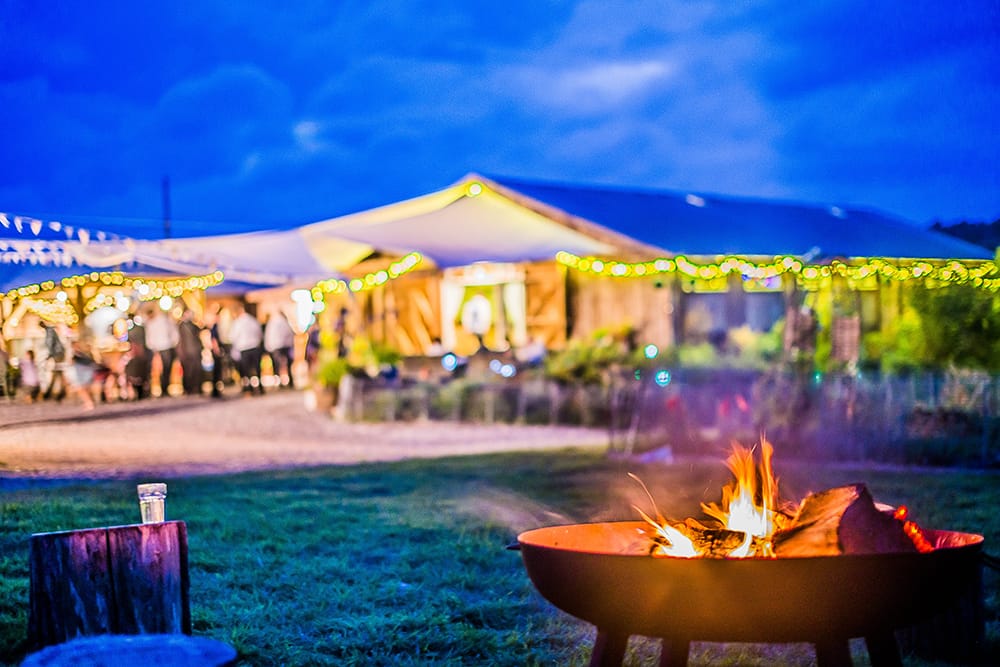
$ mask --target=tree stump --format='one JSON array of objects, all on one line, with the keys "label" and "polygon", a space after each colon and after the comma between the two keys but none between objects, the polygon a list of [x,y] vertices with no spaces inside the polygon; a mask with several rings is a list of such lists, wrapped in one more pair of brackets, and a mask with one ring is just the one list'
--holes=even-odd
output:
[{"label": "tree stump", "polygon": [[79,637],[107,634],[191,633],[186,525],[180,521],[37,534],[32,535],[30,542],[30,580],[29,643],[34,649],[60,643]]}]

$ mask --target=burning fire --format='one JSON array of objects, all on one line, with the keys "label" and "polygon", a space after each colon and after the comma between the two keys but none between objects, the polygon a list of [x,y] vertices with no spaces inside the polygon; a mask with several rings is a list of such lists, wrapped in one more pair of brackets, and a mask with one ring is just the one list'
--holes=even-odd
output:
[{"label": "burning fire", "polygon": [[[839,531],[839,523],[831,529],[826,514],[830,504],[836,512],[838,521],[846,514],[850,505],[862,495],[869,499],[872,509],[880,517],[873,520],[877,524],[882,518],[901,530],[906,543],[922,553],[933,548],[918,525],[907,519],[908,509],[902,505],[889,515],[882,515],[875,507],[862,484],[811,495],[797,507],[780,499],[772,464],[773,447],[766,439],[761,440],[759,462],[755,458],[756,448],[745,448],[735,442],[726,463],[734,479],[723,488],[721,503],[702,503],[702,510],[712,520],[704,524],[690,517],[682,521],[669,521],[661,514],[646,485],[634,474],[628,473],[642,487],[650,501],[655,517],[634,506],[643,519],[652,527],[650,554],[654,556],[744,558],[776,558],[775,537],[801,536],[807,529],[829,541],[829,534]],[[855,524],[872,521],[871,516],[860,514]],[[816,520],[817,507],[821,510],[820,521]],[[870,523],[864,523],[863,530],[868,530]]]},{"label": "burning fire", "polygon": [[716,522],[708,526],[690,518],[682,522],[669,522],[663,517],[644,483],[636,475],[628,474],[642,486],[650,500],[656,515],[655,519],[635,506],[643,519],[654,528],[652,555],[682,557],[719,556],[732,558],[757,557],[775,557],[771,540],[776,527],[783,523],[784,516],[777,511],[779,502],[777,484],[772,465],[773,448],[769,442],[762,440],[760,463],[755,462],[753,449],[745,448],[735,443],[726,463],[735,479],[723,489],[721,504],[714,503],[702,504],[702,510]]},{"label": "burning fire", "polygon": [[[734,481],[724,488],[721,507],[713,503],[702,505],[703,511],[730,531],[745,533],[744,542],[736,549],[729,553],[729,557],[774,556],[771,538],[776,526],[778,499],[777,480],[774,476],[772,465],[773,447],[764,439],[761,444],[761,457],[759,472],[753,456],[753,450],[734,444],[732,452],[727,460],[727,466],[734,475]],[[754,546],[754,538],[758,539],[758,544]]]}]

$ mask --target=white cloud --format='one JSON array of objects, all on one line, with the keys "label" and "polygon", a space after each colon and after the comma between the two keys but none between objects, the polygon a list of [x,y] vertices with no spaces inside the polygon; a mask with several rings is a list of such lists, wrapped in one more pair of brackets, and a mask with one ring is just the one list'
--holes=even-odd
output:
[{"label": "white cloud", "polygon": [[243,174],[248,174],[257,168],[261,161],[261,157],[260,153],[255,152],[246,156],[243,161],[242,168]]},{"label": "white cloud", "polygon": [[640,104],[654,94],[660,94],[669,86],[677,71],[677,66],[667,60],[652,60],[636,61],[607,60],[574,67],[549,66],[544,64],[503,68],[495,74],[494,79],[501,93],[515,99],[518,104],[530,110],[550,110],[569,117],[620,113],[630,107]]},{"label": "white cloud", "polygon": [[[563,108],[592,113],[608,111],[661,89],[670,77],[675,73],[676,67],[670,63],[650,60],[635,62],[604,62],[555,73],[549,84],[538,88],[534,88],[536,102]],[[536,82],[546,78],[544,73],[536,72],[528,77]]]},{"label": "white cloud", "polygon": [[296,145],[302,150],[311,153],[318,151],[322,148],[322,143],[319,138],[321,127],[318,122],[310,120],[303,120],[295,124],[293,128],[293,134],[296,141]]}]

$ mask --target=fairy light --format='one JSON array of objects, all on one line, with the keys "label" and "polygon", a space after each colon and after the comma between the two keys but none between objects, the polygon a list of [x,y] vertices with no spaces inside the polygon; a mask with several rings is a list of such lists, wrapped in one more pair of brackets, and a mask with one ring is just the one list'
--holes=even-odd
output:
[{"label": "fairy light", "polygon": [[390,264],[388,268],[373,271],[346,281],[342,279],[331,279],[320,281],[309,290],[314,301],[320,301],[324,299],[325,295],[367,291],[383,285],[404,275],[415,269],[423,259],[421,253],[413,252]]},{"label": "fairy light", "polygon": [[72,326],[78,322],[78,317],[71,304],[67,301],[63,301],[51,299],[37,299],[28,297],[23,299],[22,303],[26,311],[37,315],[46,321],[58,324],[64,324]]},{"label": "fairy light", "polygon": [[[58,286],[63,290],[93,284],[110,287],[114,286],[135,292],[140,300],[149,301],[168,295],[175,298],[186,292],[193,291],[202,291],[224,282],[224,274],[220,270],[209,274],[172,279],[160,279],[134,278],[120,272],[96,272],[66,277],[58,281],[45,281],[9,290],[4,296],[12,300],[22,299],[53,290]],[[89,307],[93,299],[85,307]]]},{"label": "fairy light", "polygon": [[869,284],[877,278],[899,282],[919,281],[930,287],[949,285],[971,285],[990,292],[1000,292],[1000,265],[995,261],[984,260],[964,261],[953,259],[935,265],[925,259],[895,262],[884,258],[870,258],[856,265],[833,259],[829,264],[807,264],[793,256],[776,256],[772,261],[756,262],[737,256],[726,256],[715,262],[696,262],[683,255],[638,262],[629,262],[607,258],[583,257],[564,251],[556,253],[556,261],[579,272],[617,278],[652,276],[659,274],[677,274],[707,283],[720,284],[727,275],[738,274],[747,279],[765,281],[785,275],[792,276],[807,288],[813,288],[835,275],[857,284]]}]

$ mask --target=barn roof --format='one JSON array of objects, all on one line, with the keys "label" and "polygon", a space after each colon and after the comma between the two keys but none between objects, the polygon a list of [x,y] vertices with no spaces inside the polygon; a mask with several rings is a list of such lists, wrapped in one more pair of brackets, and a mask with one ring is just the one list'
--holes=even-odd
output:
[{"label": "barn roof", "polygon": [[543,182],[504,177],[484,178],[515,196],[525,197],[578,218],[592,222],[672,254],[703,255],[808,255],[818,258],[849,258],[872,257],[939,259],[992,259],[993,255],[986,249],[875,210],[844,206],[807,204],[676,191]]}]

